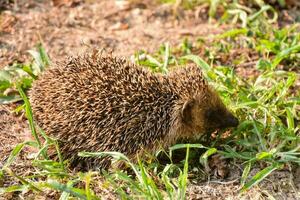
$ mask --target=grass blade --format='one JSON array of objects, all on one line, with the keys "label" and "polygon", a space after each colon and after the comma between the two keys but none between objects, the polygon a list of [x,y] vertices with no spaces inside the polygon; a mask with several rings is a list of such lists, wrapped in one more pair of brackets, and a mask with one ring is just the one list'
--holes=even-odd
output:
[{"label": "grass blade", "polygon": [[247,178],[249,174],[251,167],[252,163],[251,165],[251,162],[248,162],[243,171],[241,178],[241,185],[244,186]]},{"label": "grass blade", "polygon": [[43,147],[42,146],[39,138],[36,131],[34,123],[33,116],[30,104],[28,99],[20,85],[17,85],[17,88],[21,96],[24,101],[25,105],[25,110],[26,116],[28,119],[31,131],[32,134],[38,144],[39,148]]},{"label": "grass blade", "polygon": [[252,179],[244,185],[241,191],[243,192],[249,189],[260,182],[271,173],[275,170],[281,168],[282,165],[277,163],[275,163],[270,166],[265,168],[252,177]]},{"label": "grass blade", "polygon": [[206,63],[203,59],[198,56],[194,55],[187,55],[180,58],[183,59],[194,61],[193,62],[198,66],[206,72],[211,70],[211,66]]}]

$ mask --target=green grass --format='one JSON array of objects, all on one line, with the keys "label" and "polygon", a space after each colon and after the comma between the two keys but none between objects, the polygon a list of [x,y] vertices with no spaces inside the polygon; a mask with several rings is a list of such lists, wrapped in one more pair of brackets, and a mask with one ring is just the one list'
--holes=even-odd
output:
[{"label": "green grass", "polygon": [[[204,72],[207,78],[218,90],[226,103],[231,105],[232,110],[240,117],[241,123],[237,129],[233,131],[232,135],[221,142],[215,141],[214,143],[219,150],[218,152],[228,158],[237,159],[244,162],[245,168],[241,182],[244,186],[242,190],[248,189],[260,181],[273,171],[291,163],[300,164],[300,160],[299,111],[300,100],[299,91],[294,91],[293,88],[299,80],[299,43],[299,39],[300,35],[298,31],[300,27],[292,26],[292,27],[271,31],[268,35],[258,34],[252,34],[250,38],[248,29],[232,30],[215,37],[217,42],[221,38],[228,40],[223,43],[217,43],[209,50],[212,55],[205,61],[198,56],[193,54],[185,55],[184,54],[176,58],[171,56],[170,63],[179,63],[184,64],[189,60],[197,64]],[[250,78],[243,78],[237,75],[231,67],[227,66],[211,66],[207,62],[214,63],[220,63],[216,58],[217,54],[233,47],[233,43],[244,37],[248,37],[247,48],[251,47],[262,57],[256,61],[256,68],[259,72],[259,76]],[[164,63],[164,52],[158,52],[158,58],[153,62],[153,58],[139,61],[137,56],[138,63],[145,65],[157,71],[161,64],[152,67],[154,63]],[[256,163],[265,162],[268,165],[247,182],[245,182],[251,167]],[[180,52],[189,52],[185,48]],[[297,72],[286,71],[292,69]],[[141,56],[145,59],[149,56]],[[186,48],[186,44],[181,46]],[[287,70],[282,70],[283,66]]]},{"label": "green grass", "polygon": [[[140,160],[136,163],[132,163],[126,156],[117,152],[83,152],[79,154],[84,157],[99,156],[112,156],[114,160],[121,160],[127,163],[128,170],[123,171],[115,169],[111,172],[72,172],[68,167],[68,162],[61,158],[58,145],[55,139],[48,137],[34,122],[29,102],[26,96],[26,91],[30,88],[31,84],[46,67],[50,64],[50,60],[41,45],[29,53],[34,57],[31,64],[16,64],[0,71],[0,103],[5,104],[22,100],[24,103],[15,110],[25,112],[34,141],[25,141],[14,148],[0,171],[0,180],[9,177],[13,177],[18,180],[20,184],[0,188],[0,194],[12,192],[28,192],[41,193],[46,190],[57,191],[60,199],[67,199],[74,197],[81,199],[101,199],[101,194],[96,192],[102,189],[113,189],[118,197],[122,199],[185,199],[187,187],[191,179],[189,175],[194,167],[208,168],[209,158],[215,154],[219,154],[233,162],[239,163],[243,168],[243,173],[240,180],[241,192],[246,191],[264,179],[275,170],[294,165],[300,167],[300,97],[299,86],[300,58],[300,40],[299,25],[288,26],[280,29],[275,28],[268,22],[269,18],[261,19],[267,8],[261,5],[260,10],[247,16],[244,22],[242,12],[236,15],[242,20],[242,26],[219,35],[209,36],[200,39],[196,42],[192,42],[186,39],[177,47],[172,47],[167,43],[162,45],[156,53],[150,54],[141,50],[134,55],[135,62],[148,68],[158,73],[167,73],[174,66],[194,63],[202,69],[209,83],[215,87],[225,102],[238,117],[241,123],[237,128],[231,131],[229,137],[223,138],[221,134],[215,139],[208,143],[203,137],[196,144],[178,144],[172,147],[166,152],[161,152],[147,160]],[[31,146],[39,149],[32,161],[33,168],[29,176],[21,176],[15,173],[13,166],[15,160],[25,146]],[[247,55],[234,56],[230,55],[233,50],[242,50],[251,49],[253,66],[257,73],[247,77],[237,74],[233,66],[239,65],[249,61]],[[55,148],[59,156],[58,161],[50,160],[46,151],[51,147]],[[249,175],[252,168],[263,163],[261,170],[253,176]],[[181,150],[185,150],[181,162],[174,159]],[[165,155],[169,162],[163,163],[158,160],[159,155]],[[210,5],[215,6],[226,1],[206,1],[217,5]],[[222,58],[227,55],[227,59]]]},{"label": "green grass", "polygon": [[11,66],[6,67],[0,71],[0,104],[7,104],[16,102],[21,100],[21,97],[17,90],[17,86],[21,87],[22,89],[26,90],[30,88],[32,83],[43,70],[50,64],[50,60],[44,49],[41,44],[38,44],[35,50],[29,50],[28,53],[33,57],[33,61],[28,64],[16,63]]},{"label": "green grass", "polygon": [[[278,15],[274,8],[266,3],[262,0],[245,1],[244,3],[234,0],[159,0],[160,3],[165,3],[174,4],[175,7],[180,7],[186,9],[192,9],[198,6],[202,6],[207,7],[207,11],[209,22],[216,21],[213,19],[219,19],[219,23],[228,23],[237,24],[243,27],[248,27],[254,25],[252,24],[264,21],[268,23],[274,23],[277,21]],[[277,4],[283,7],[287,6],[285,0],[278,0]]]}]

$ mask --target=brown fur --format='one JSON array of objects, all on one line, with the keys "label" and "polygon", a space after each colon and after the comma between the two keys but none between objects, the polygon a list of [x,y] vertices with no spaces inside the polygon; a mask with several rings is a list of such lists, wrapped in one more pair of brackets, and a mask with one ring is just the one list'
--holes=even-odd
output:
[{"label": "brown fur", "polygon": [[[40,127],[48,134],[58,139],[60,143],[61,150],[65,158],[69,158],[75,163],[85,158],[77,157],[77,153],[83,151],[93,152],[106,151],[116,151],[121,152],[130,157],[134,157],[143,149],[153,152],[162,144],[165,148],[175,143],[178,138],[189,138],[203,134],[209,130],[221,127],[215,116],[207,116],[210,111],[217,109],[221,118],[233,117],[227,110],[218,96],[206,83],[199,68],[195,66],[191,66],[179,69],[167,75],[154,74],[142,68],[129,63],[124,60],[110,56],[95,55],[97,56],[84,55],[70,59],[66,62],[53,67],[44,72],[34,84],[30,93],[30,99],[35,119]],[[83,162],[93,166],[104,166],[108,163],[104,160],[90,159]]]}]

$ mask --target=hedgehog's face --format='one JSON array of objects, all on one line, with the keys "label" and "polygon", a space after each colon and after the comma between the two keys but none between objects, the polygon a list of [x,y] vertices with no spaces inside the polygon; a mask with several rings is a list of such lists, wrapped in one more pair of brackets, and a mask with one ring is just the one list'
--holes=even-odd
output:
[{"label": "hedgehog's face", "polygon": [[183,105],[182,112],[182,117],[183,121],[187,126],[191,128],[192,132],[201,134],[216,131],[214,130],[231,127],[236,127],[238,124],[238,119],[230,112],[228,110],[225,106],[220,98],[217,93],[215,93],[212,89],[208,89],[207,92],[204,92],[204,95],[198,95],[193,99],[188,101]]}]

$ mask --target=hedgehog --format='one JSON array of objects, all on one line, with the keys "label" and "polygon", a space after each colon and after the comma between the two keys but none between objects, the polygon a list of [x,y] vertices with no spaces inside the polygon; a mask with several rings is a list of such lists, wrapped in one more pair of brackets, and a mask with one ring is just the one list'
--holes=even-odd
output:
[{"label": "hedgehog", "polygon": [[190,65],[176,69],[167,74],[154,73],[147,69],[129,62],[125,59],[109,55],[87,53],[82,55],[71,57],[65,61],[50,67],[42,73],[38,79],[34,82],[29,94],[34,118],[38,126],[50,136],[58,140],[61,152],[64,158],[69,160],[74,165],[80,164],[89,168],[107,168],[112,163],[105,158],[85,158],[78,156],[78,152],[97,152],[112,151],[122,153],[133,160],[142,155],[145,151],[153,153],[160,148],[167,148],[174,144],[180,139],[192,139],[221,128],[234,127],[238,125],[238,119],[228,110],[215,90],[207,84],[201,71],[196,65]]}]

